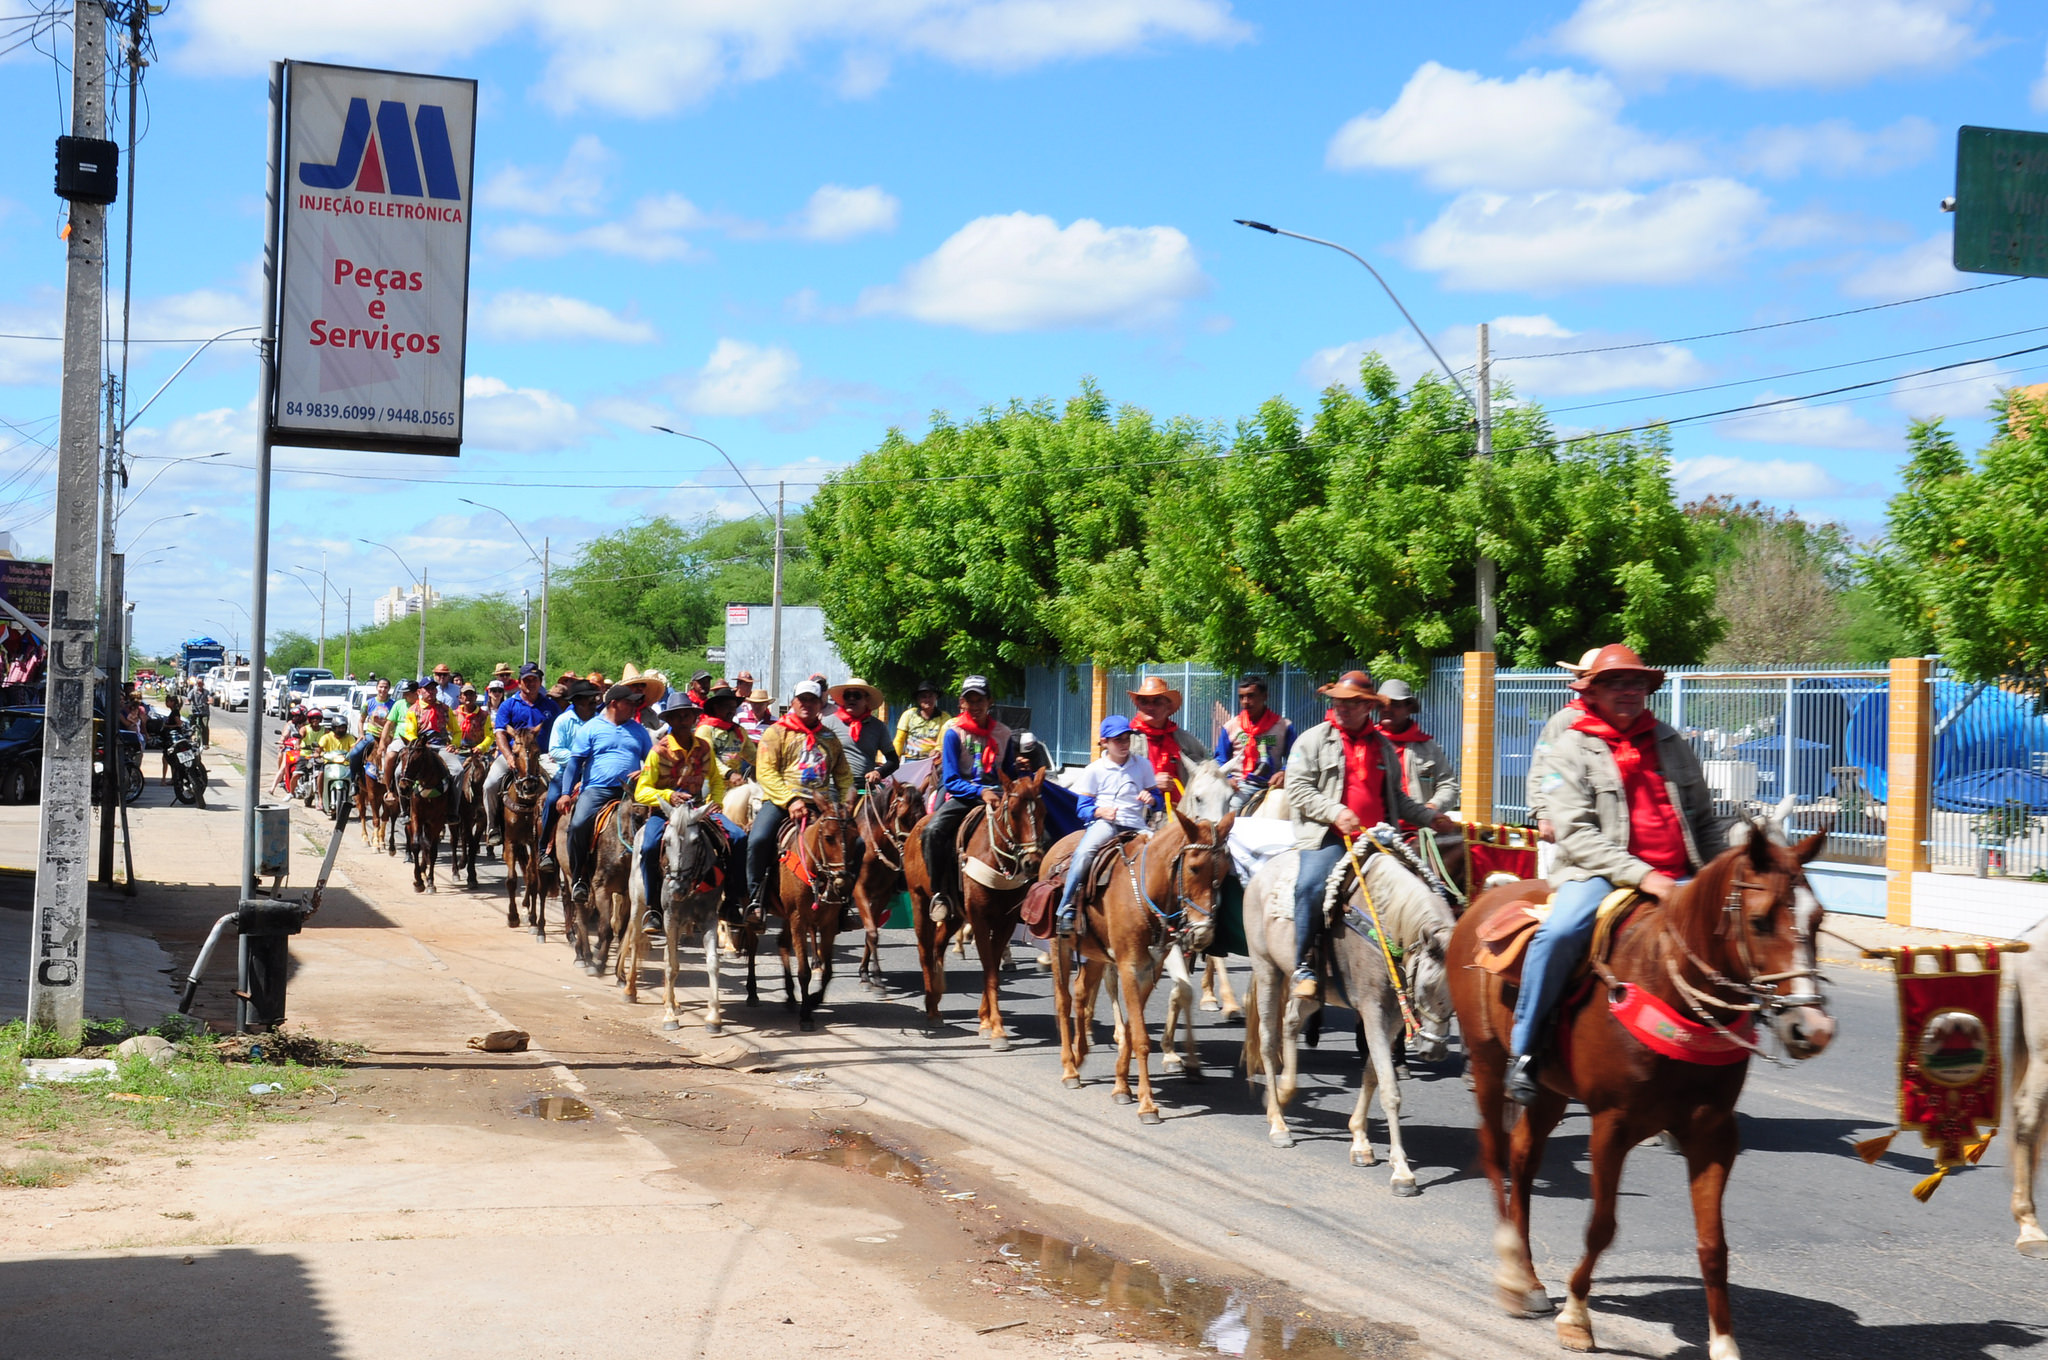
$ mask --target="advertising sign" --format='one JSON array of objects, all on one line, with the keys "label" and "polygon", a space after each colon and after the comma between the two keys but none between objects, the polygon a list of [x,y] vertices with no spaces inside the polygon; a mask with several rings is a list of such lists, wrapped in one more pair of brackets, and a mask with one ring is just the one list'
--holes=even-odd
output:
[{"label": "advertising sign", "polygon": [[475,81],[291,61],[288,65],[276,396],[271,418],[273,443],[453,455],[461,444],[476,92]]},{"label": "advertising sign", "polygon": [[1958,130],[1953,263],[1956,270],[2018,276],[2048,276],[2048,133],[1965,126]]},{"label": "advertising sign", "polygon": [[45,626],[49,624],[51,617],[53,563],[16,560],[0,560],[0,597],[22,614]]}]

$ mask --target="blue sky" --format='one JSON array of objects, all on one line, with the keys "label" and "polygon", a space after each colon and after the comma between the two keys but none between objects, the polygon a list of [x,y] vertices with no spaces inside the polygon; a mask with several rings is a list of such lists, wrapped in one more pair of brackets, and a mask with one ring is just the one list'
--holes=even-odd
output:
[{"label": "blue sky", "polygon": [[[1150,0],[719,0],[656,7],[605,0],[372,0],[343,6],[177,0],[159,20],[137,170],[136,340],[202,338],[256,319],[267,61],[289,56],[476,77],[480,92],[465,451],[459,460],[281,449],[273,505],[273,563],[320,566],[361,605],[400,579],[379,538],[455,592],[538,585],[504,521],[457,498],[497,505],[558,550],[643,515],[743,514],[753,503],[709,448],[648,431],[657,422],[717,440],[758,480],[805,485],[930,413],[1068,393],[1091,374],[1115,401],[1227,423],[1276,393],[1306,404],[1374,346],[1412,377],[1428,358],[1366,273],[1333,252],[1232,226],[1243,216],[1342,241],[1372,258],[1454,364],[1470,363],[1474,322],[1491,321],[1499,375],[1573,428],[1629,425],[1874,380],[2047,343],[2036,281],[1724,338],[1646,345],[1996,282],[1947,265],[1956,127],[2048,127],[2048,9],[1944,0],[1632,0],[1441,6]],[[132,432],[137,488],[172,458],[228,450],[211,464],[173,464],[125,514],[141,645],[238,628],[249,585],[255,361],[247,343],[221,342],[172,382]],[[1849,396],[1674,431],[1680,490],[1753,496],[1875,531],[1914,415],[1949,414],[1973,441],[1997,386],[2048,379],[2046,352],[1870,387]],[[0,59],[0,333],[53,336],[60,326],[63,258],[49,147],[64,118],[48,34]],[[0,523],[36,552],[49,548],[57,345],[0,338]],[[196,347],[152,342],[133,349],[131,411]],[[312,595],[279,578],[270,595],[274,626],[312,628]],[[20,38],[31,0],[0,0],[0,47]]]}]

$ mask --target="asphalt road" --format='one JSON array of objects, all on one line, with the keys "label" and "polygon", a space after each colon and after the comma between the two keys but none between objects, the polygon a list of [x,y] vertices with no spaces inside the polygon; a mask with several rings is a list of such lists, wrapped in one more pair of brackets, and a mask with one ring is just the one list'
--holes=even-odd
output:
[{"label": "asphalt road", "polygon": [[[1197,1020],[1208,1080],[1157,1079],[1164,1124],[1147,1128],[1109,1098],[1109,1050],[1096,1048],[1078,1092],[1061,1087],[1048,973],[1028,965],[1006,973],[1002,996],[1015,1047],[992,1054],[973,1029],[978,967],[955,961],[941,1036],[922,1034],[913,945],[900,930],[885,934],[891,995],[865,999],[842,969],[815,1034],[801,1034],[773,1000],[755,1012],[728,1003],[728,1016],[760,1029],[747,1038],[787,1060],[813,1064],[887,1114],[958,1136],[1033,1194],[1114,1214],[1306,1290],[1332,1308],[1416,1329],[1424,1341],[1451,1355],[1556,1353],[1551,1321],[1507,1319],[1491,1301],[1491,1205],[1476,1163],[1473,1107],[1453,1061],[1404,1085],[1404,1135],[1423,1194],[1394,1199],[1385,1167],[1351,1168],[1347,1126],[1359,1064],[1347,1031],[1304,1053],[1304,1092],[1292,1110],[1298,1146],[1284,1151],[1267,1145],[1261,1102],[1235,1069],[1243,1029],[1210,1013]],[[1736,1332],[1745,1356],[1811,1360],[1950,1360],[2023,1354],[2048,1339],[2048,1266],[2015,1253],[2003,1135],[1977,1169],[1951,1177],[1928,1205],[1908,1193],[1931,1164],[1910,1137],[1874,1168],[1859,1161],[1849,1144],[1891,1125],[1896,1019],[1886,976],[1838,963],[1831,992],[1841,1036],[1822,1058],[1783,1069],[1753,1060],[1742,1107],[1744,1149],[1726,1200]],[[1654,1146],[1633,1153],[1625,1177],[1619,1236],[1597,1273],[1592,1311],[1601,1348],[1643,1355],[1705,1355],[1706,1329],[1682,1159]],[[1538,1270],[1555,1298],[1578,1257],[1587,1209],[1586,1120],[1574,1113],[1553,1136],[1537,1196]],[[764,995],[780,999],[777,965],[763,957]]]}]

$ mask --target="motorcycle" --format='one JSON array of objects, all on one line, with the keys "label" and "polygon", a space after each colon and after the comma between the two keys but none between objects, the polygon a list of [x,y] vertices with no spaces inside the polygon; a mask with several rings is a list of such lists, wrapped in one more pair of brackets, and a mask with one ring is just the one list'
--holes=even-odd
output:
[{"label": "motorcycle", "polygon": [[[142,766],[141,740],[132,732],[122,731],[120,744],[121,752],[119,783],[122,801],[133,804],[141,796],[145,781]],[[92,798],[96,806],[103,798],[105,789],[104,781],[106,774],[104,745],[96,745],[92,767]]]},{"label": "motorcycle", "polygon": [[321,787],[321,806],[330,819],[337,817],[341,808],[352,804],[354,799],[353,778],[346,752],[330,752],[325,754],[322,764]]},{"label": "motorcycle", "polygon": [[317,751],[303,746],[295,752],[288,782],[289,796],[298,800],[309,808],[316,806],[320,795],[321,781],[320,763]]},{"label": "motorcycle", "polygon": [[193,733],[189,725],[179,722],[167,732],[168,750],[172,771],[171,778],[173,798],[179,803],[203,807],[208,775],[193,738]]}]

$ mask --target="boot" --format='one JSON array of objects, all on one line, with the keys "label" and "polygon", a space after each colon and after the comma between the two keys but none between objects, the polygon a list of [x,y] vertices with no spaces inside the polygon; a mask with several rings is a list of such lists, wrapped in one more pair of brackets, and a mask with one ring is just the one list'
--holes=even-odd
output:
[{"label": "boot", "polygon": [[1313,999],[1317,996],[1319,989],[1319,982],[1312,968],[1305,964],[1297,967],[1294,974],[1292,991],[1295,997],[1306,1000]]},{"label": "boot", "polygon": [[1540,1090],[1538,1066],[1534,1054],[1524,1054],[1516,1057],[1511,1061],[1506,1080],[1505,1091],[1510,1100],[1525,1107],[1534,1105]]}]

